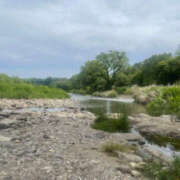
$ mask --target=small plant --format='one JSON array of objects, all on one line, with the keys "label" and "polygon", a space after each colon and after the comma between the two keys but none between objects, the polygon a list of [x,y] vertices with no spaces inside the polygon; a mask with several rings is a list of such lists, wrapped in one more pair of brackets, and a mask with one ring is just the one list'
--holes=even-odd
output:
[{"label": "small plant", "polygon": [[92,128],[105,131],[110,132],[128,132],[130,129],[130,123],[128,119],[128,116],[125,114],[119,115],[119,117],[117,118],[112,118],[106,117],[108,116],[104,114],[100,114],[95,120],[93,124],[91,126]]},{"label": "small plant", "polygon": [[119,144],[111,142],[109,142],[107,143],[102,146],[102,151],[112,156],[116,156],[117,158],[118,154],[117,151],[124,152],[131,152],[135,150],[135,147],[128,145]]},{"label": "small plant", "polygon": [[173,161],[167,166],[163,165],[163,163],[158,161],[155,161],[149,162],[144,166],[143,171],[143,172],[145,176],[155,180],[179,180],[180,178],[180,157],[175,157]]}]

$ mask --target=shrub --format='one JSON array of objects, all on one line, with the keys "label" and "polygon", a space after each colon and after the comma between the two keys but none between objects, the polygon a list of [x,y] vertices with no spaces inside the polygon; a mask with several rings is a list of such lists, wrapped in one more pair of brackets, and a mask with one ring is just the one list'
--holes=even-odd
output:
[{"label": "shrub", "polygon": [[115,89],[118,94],[125,94],[128,88],[125,86],[123,87],[116,87]]},{"label": "shrub", "polygon": [[174,114],[179,116],[180,114],[180,86],[174,86],[170,87],[165,87],[160,91],[162,92],[151,101],[153,102],[148,103],[147,108],[148,113],[152,115],[158,116],[164,114]]},{"label": "shrub", "polygon": [[155,162],[157,161],[148,162],[144,167],[143,172],[145,176],[155,180],[179,180],[180,178],[180,157],[175,157],[173,161],[166,167],[167,166],[164,166],[162,162]]},{"label": "shrub", "polygon": [[103,114],[99,115],[91,126],[92,128],[105,131],[110,132],[128,132],[130,129],[130,125],[127,115],[123,114],[124,115],[118,115],[120,116],[116,119],[117,118],[110,118]]},{"label": "shrub", "polygon": [[114,98],[118,96],[117,92],[114,90],[112,90],[108,95],[107,93],[107,97]]}]

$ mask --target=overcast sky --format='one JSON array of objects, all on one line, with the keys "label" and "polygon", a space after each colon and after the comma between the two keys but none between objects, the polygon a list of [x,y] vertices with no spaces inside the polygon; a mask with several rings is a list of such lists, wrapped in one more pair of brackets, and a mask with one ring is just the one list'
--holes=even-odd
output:
[{"label": "overcast sky", "polygon": [[126,51],[131,63],[139,62],[155,53],[174,52],[180,42],[180,0],[111,0],[21,0],[0,0],[0,72],[23,77],[45,77],[49,76],[64,77],[69,77],[73,74],[78,72],[81,66],[85,61],[94,59],[98,53],[113,50]]}]

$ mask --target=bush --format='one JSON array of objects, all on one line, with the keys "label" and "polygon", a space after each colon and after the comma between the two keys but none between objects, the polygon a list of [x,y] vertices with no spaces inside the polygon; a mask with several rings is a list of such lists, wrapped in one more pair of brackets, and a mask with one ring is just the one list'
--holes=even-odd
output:
[{"label": "bush", "polygon": [[123,114],[124,115],[118,115],[120,116],[116,119],[117,118],[110,118],[103,114],[99,115],[91,126],[92,128],[105,131],[110,132],[129,132],[130,128],[130,125],[127,115]]},{"label": "bush", "polygon": [[175,157],[175,159],[167,166],[168,167],[164,166],[162,162],[154,162],[156,161],[148,162],[144,167],[143,172],[145,176],[155,180],[179,180],[180,178],[180,157]]},{"label": "bush", "polygon": [[125,94],[128,88],[125,86],[123,87],[116,87],[115,89],[118,94]]},{"label": "bush", "polygon": [[180,86],[173,86],[171,87],[164,87],[162,90],[162,91],[159,96],[157,96],[151,101],[153,102],[148,103],[147,108],[148,113],[152,115],[158,116],[164,114],[172,114],[180,116]]},{"label": "bush", "polygon": [[114,98],[118,96],[117,92],[114,90],[112,90],[108,95],[107,93],[107,97]]}]

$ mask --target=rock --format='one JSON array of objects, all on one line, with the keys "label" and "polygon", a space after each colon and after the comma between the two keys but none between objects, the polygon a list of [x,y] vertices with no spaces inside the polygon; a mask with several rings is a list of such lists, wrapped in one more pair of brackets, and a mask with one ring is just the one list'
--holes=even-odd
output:
[{"label": "rock", "polygon": [[144,162],[140,162],[138,163],[134,162],[130,162],[129,164],[132,169],[142,169],[145,164]]},{"label": "rock", "polygon": [[17,120],[11,119],[2,119],[4,120],[0,121],[0,129],[3,129],[10,128],[12,125],[17,124]]},{"label": "rock", "polygon": [[120,165],[120,166],[116,168],[118,170],[122,172],[123,173],[127,173],[128,175],[131,171],[130,167],[127,165]]},{"label": "rock", "polygon": [[131,173],[132,176],[136,177],[140,177],[141,175],[141,173],[135,170],[132,170]]},{"label": "rock", "polygon": [[126,161],[133,162],[142,162],[143,160],[141,157],[133,154],[129,154],[128,152],[128,154],[124,153],[118,153],[119,158],[121,159],[125,159]]},{"label": "rock", "polygon": [[8,142],[12,140],[12,138],[7,137],[0,135],[0,142]]}]

